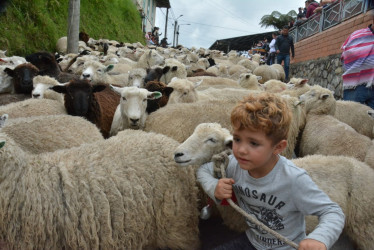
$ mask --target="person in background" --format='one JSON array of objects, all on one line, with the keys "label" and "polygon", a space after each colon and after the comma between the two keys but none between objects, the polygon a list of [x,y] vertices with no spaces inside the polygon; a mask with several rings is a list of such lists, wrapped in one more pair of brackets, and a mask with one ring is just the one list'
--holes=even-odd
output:
[{"label": "person in background", "polygon": [[319,3],[313,0],[308,0],[308,5],[307,9],[306,18],[308,18],[314,14],[314,10],[318,7],[319,7]]},{"label": "person in background", "polygon": [[152,33],[153,39],[153,41],[155,45],[159,45],[159,36],[163,35],[161,34],[163,33],[159,33],[159,27],[154,26],[156,27],[154,27]]},{"label": "person in background", "polygon": [[[305,170],[294,165],[292,161],[280,155],[287,145],[287,137],[292,118],[292,114],[285,100],[277,94],[264,92],[254,95],[249,95],[237,104],[231,113],[231,124],[233,131],[232,154],[227,158],[226,178],[217,179],[214,175],[214,163],[210,162],[203,165],[197,170],[197,180],[208,195],[216,204],[220,204],[224,199],[232,198],[234,194],[240,207],[266,225],[280,234],[299,245],[299,250],[325,250],[330,248],[339,237],[344,227],[345,217],[341,208],[326,195],[314,182]],[[240,249],[253,250],[273,249],[282,250],[291,249],[291,247],[247,220],[247,229],[236,238],[217,247],[213,250],[236,250]],[[307,236],[305,230],[305,215],[314,215],[319,217],[319,225]]]},{"label": "person in background", "polygon": [[321,13],[323,9],[324,8],[325,8],[334,3],[335,2],[337,1],[335,0],[321,0],[319,4],[319,8],[318,6],[314,11],[314,13]]},{"label": "person in background", "polygon": [[[361,102],[359,103],[365,104],[374,109],[374,42],[374,31],[371,23],[367,28],[356,30],[350,35],[348,37],[341,48],[343,51],[341,57],[345,71],[342,76],[343,80],[343,100]],[[372,15],[374,15],[374,10],[372,10]]]},{"label": "person in background", "polygon": [[167,38],[166,37],[162,39],[160,43],[163,48],[167,48],[169,44],[170,45],[171,44],[167,42]]},{"label": "person in background", "polygon": [[284,63],[284,68],[286,77],[285,81],[288,82],[289,78],[289,74],[290,54],[290,49],[292,54],[292,58],[294,58],[295,54],[294,49],[293,37],[288,34],[289,30],[289,26],[284,26],[282,30],[281,35],[277,37],[275,44],[276,51],[277,55],[277,63],[281,65],[283,61]]},{"label": "person in background", "polygon": [[145,36],[147,45],[154,45],[154,42],[152,40],[152,36],[151,32],[147,32]]},{"label": "person in background", "polygon": [[272,33],[272,40],[269,45],[269,54],[267,60],[267,65],[271,65],[275,63],[275,59],[276,53],[275,44],[277,36],[277,33]]}]

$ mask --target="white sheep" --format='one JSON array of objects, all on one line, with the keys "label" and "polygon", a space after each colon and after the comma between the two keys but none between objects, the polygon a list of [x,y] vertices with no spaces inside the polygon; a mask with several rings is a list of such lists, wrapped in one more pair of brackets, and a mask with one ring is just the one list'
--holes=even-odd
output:
[{"label": "white sheep", "polygon": [[79,146],[85,143],[91,143],[102,140],[104,139],[97,127],[92,123],[81,117],[66,115],[50,115],[46,116],[39,116],[23,118],[10,119],[4,128],[0,132],[5,133],[15,141],[23,151],[34,154],[57,151],[59,149],[65,149]]},{"label": "white sheep", "polygon": [[310,90],[311,86],[307,83],[308,81],[308,79],[300,78],[293,78],[295,77],[291,78],[289,83],[287,84],[288,86],[288,88],[282,92],[282,94],[287,95],[293,96],[295,97],[299,97],[303,94]]},{"label": "white sheep", "polygon": [[159,54],[156,50],[150,49],[151,50],[146,50],[140,57],[138,61],[134,67],[139,68],[145,68],[143,69],[149,68],[153,66],[159,65],[163,65],[165,62],[165,58]]},{"label": "white sheep", "polygon": [[31,247],[37,249],[154,249],[160,248],[181,249],[199,249],[199,242],[196,179],[192,168],[179,169],[172,158],[173,151],[179,144],[173,140],[164,136],[142,131],[127,130],[120,133],[114,138],[63,150],[31,156],[18,147],[17,143],[4,133],[0,133],[0,144],[1,192],[0,203],[3,207],[0,211],[2,240],[9,249],[27,249]]},{"label": "white sheep", "polygon": [[283,66],[279,64],[273,64],[269,66],[273,68],[277,71],[278,75],[278,78],[276,79],[284,82],[285,80],[285,72]]},{"label": "white sheep", "polygon": [[335,113],[332,115],[339,120],[349,125],[353,128],[358,132],[374,140],[373,130],[374,126],[374,120],[367,115],[369,111],[373,111],[370,107],[364,104],[358,103],[360,102],[348,101],[338,100],[336,102],[336,106]]},{"label": "white sheep", "polygon": [[12,70],[14,70],[15,66],[5,65],[0,65],[0,93],[10,93],[14,94],[15,92],[15,91],[12,79],[14,77],[9,76],[9,74],[4,71],[5,68],[9,68]]},{"label": "white sheep", "polygon": [[243,59],[241,59],[238,63],[238,65],[241,65],[245,67],[253,72],[259,65],[259,63],[255,61],[250,60],[247,58]]},{"label": "white sheep", "polygon": [[177,60],[172,58],[165,60],[165,67],[170,67],[170,69],[165,73],[161,76],[160,81],[165,83],[166,84],[170,83],[173,77],[182,78],[187,78],[187,73],[186,66]]},{"label": "white sheep", "polygon": [[129,71],[128,80],[128,86],[132,86],[144,88],[145,87],[145,83],[144,81],[147,74],[146,70],[142,68],[134,68]]},{"label": "white sheep", "polygon": [[147,100],[152,100],[160,98],[162,95],[159,91],[152,92],[145,89],[132,86],[133,87],[125,87],[121,88],[115,87],[111,85],[111,89],[121,95],[120,103],[117,107],[114,115],[113,120],[111,125],[110,134],[112,136],[116,135],[119,131],[129,128],[136,129],[140,129],[144,128],[145,121],[148,115],[146,111],[147,105]]},{"label": "white sheep", "polygon": [[91,84],[112,84],[120,86],[127,86],[128,82],[128,73],[119,74],[117,75],[112,75],[108,73],[113,69],[113,65],[106,66],[96,61],[86,61],[84,64],[82,73],[80,77],[80,79],[85,80],[87,80],[91,82]]},{"label": "white sheep", "polygon": [[[345,231],[349,238],[358,245],[360,249],[372,249],[374,244],[371,238],[374,233],[374,218],[371,214],[371,208],[374,203],[373,183],[374,175],[374,171],[367,165],[353,158],[340,156],[330,156],[315,155],[291,160],[295,165],[306,170],[317,185],[322,190],[335,202],[339,204],[346,216]],[[231,133],[216,123],[205,123],[197,126],[192,135],[174,151],[174,159],[179,166],[200,165],[210,161],[213,155],[223,151],[231,146],[232,138]],[[244,217],[229,206],[217,206],[225,224],[230,228],[237,231],[244,231],[247,227]],[[310,233],[316,226],[318,221],[313,216],[307,216],[306,221],[307,233]]]},{"label": "white sheep", "polygon": [[238,83],[241,87],[248,89],[255,90],[263,90],[258,81],[262,79],[262,77],[261,76],[257,76],[250,73],[242,73],[239,78]]},{"label": "white sheep", "polygon": [[202,80],[201,84],[197,87],[198,90],[202,90],[210,87],[221,88],[242,88],[238,83],[237,81],[228,78],[222,77],[202,76],[199,76],[195,77],[187,77],[188,80],[194,82],[198,82]]},{"label": "white sheep", "polygon": [[30,99],[21,101],[8,104],[0,107],[0,115],[4,114],[8,114],[10,119],[24,117],[38,116],[47,115],[52,115],[67,114],[66,110],[64,106],[61,102],[55,100],[45,99]]},{"label": "white sheep", "polygon": [[261,65],[255,69],[252,73],[258,76],[262,76],[262,79],[258,81],[262,84],[269,80],[273,79],[277,80],[279,78],[278,76],[278,72],[275,68],[271,67],[268,65]]},{"label": "white sheep", "polygon": [[34,98],[38,98],[42,99],[43,98],[50,99],[58,101],[62,103],[64,103],[64,96],[61,94],[49,89],[51,87],[57,85],[61,85],[56,79],[48,76],[42,76],[38,75],[33,78],[33,89],[31,94],[33,99]]},{"label": "white sheep", "polygon": [[208,68],[206,71],[220,77],[228,77],[228,70],[229,66],[225,64],[217,64]]},{"label": "white sheep", "polygon": [[275,93],[281,93],[283,96],[283,92],[288,89],[288,85],[285,83],[279,80],[272,79],[267,81],[263,84],[263,87],[266,92]]}]

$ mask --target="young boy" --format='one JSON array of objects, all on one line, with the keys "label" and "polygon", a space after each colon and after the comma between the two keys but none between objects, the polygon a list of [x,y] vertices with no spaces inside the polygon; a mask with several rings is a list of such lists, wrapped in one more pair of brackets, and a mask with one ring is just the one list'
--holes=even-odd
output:
[{"label": "young boy", "polygon": [[[234,192],[240,207],[269,227],[289,239],[299,244],[299,249],[329,249],[338,238],[343,228],[345,217],[340,207],[329,199],[327,195],[317,187],[305,170],[297,167],[289,160],[279,154],[287,147],[287,136],[292,116],[287,105],[280,96],[268,93],[261,93],[256,95],[248,96],[235,107],[231,114],[231,123],[233,127],[233,155],[229,155],[229,162],[226,172],[227,178],[217,179],[213,177],[213,163],[204,164],[198,169],[197,178],[208,195],[218,204],[224,199],[231,198]],[[255,225],[247,221],[248,229],[239,238],[225,244],[216,249],[292,249],[292,248],[268,233],[260,229]],[[313,232],[306,236],[305,231],[305,215],[314,215],[319,216],[319,224]]]}]

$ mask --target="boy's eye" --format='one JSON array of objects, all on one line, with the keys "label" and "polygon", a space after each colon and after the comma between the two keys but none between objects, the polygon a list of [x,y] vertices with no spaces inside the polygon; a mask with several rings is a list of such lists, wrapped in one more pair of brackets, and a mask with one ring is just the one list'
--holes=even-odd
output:
[{"label": "boy's eye", "polygon": [[253,141],[249,143],[254,146],[259,146],[259,144],[255,142],[254,143]]},{"label": "boy's eye", "polygon": [[233,138],[233,141],[238,142],[241,140],[238,138]]}]

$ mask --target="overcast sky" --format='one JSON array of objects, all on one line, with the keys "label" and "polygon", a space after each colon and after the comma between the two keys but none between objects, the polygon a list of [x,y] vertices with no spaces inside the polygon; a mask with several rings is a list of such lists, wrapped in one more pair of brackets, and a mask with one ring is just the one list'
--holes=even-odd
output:
[{"label": "overcast sky", "polygon": [[[298,11],[298,7],[304,7],[305,0],[170,0],[171,9],[169,9],[169,16],[167,34],[168,42],[173,43],[174,18],[178,18],[179,30],[179,44],[189,48],[193,46],[198,47],[209,48],[216,40],[234,37],[273,31],[273,28],[268,28],[260,27],[259,23],[262,16],[267,15],[276,10],[283,14],[285,14],[292,10]],[[156,20],[155,25],[159,27],[162,34],[160,39],[164,37],[166,16],[166,8],[156,8]]]}]

